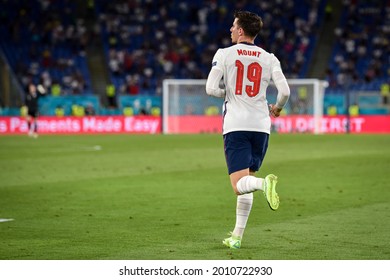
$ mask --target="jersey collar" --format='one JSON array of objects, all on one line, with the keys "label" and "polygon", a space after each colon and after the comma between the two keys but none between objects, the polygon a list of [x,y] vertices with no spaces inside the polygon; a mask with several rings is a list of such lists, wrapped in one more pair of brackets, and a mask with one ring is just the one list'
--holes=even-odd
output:
[{"label": "jersey collar", "polygon": [[244,44],[252,46],[256,45],[248,42],[243,41],[245,42],[241,42],[238,44]]}]

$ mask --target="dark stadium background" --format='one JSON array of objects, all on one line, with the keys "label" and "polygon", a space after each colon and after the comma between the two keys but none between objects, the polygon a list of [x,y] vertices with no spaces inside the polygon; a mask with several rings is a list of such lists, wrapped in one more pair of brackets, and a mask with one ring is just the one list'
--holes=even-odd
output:
[{"label": "dark stadium background", "polygon": [[46,116],[84,116],[89,115],[114,116],[161,115],[162,81],[167,78],[184,79],[206,79],[213,55],[218,48],[230,46],[230,28],[235,10],[247,9],[260,14],[264,22],[264,29],[256,40],[256,44],[276,54],[280,60],[287,78],[315,78],[328,81],[329,85],[325,92],[323,113],[330,116],[350,114],[364,116],[385,116],[389,114],[389,63],[390,3],[385,0],[368,1],[362,0],[333,0],[225,1],[218,0],[190,1],[177,0],[163,1],[140,0],[136,1],[114,0],[110,1],[30,0],[0,0],[0,116],[20,116],[24,114],[23,107],[26,85],[30,82],[43,85],[48,94],[40,100],[40,114]]}]

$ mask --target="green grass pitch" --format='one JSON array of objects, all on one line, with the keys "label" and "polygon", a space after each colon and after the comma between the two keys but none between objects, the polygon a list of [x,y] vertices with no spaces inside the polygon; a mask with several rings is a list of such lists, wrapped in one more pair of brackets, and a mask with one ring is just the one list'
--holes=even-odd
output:
[{"label": "green grass pitch", "polygon": [[56,136],[41,135],[37,140],[24,136],[0,136],[0,219],[15,219],[8,222],[0,222],[0,259],[113,260],[153,260],[157,259],[202,260],[248,259],[279,260],[346,260],[389,260],[390,253],[390,135],[282,135],[272,134],[268,153],[258,176],[274,173],[279,176],[278,187],[281,203],[279,210],[274,212],[269,209],[262,193],[255,193],[254,204],[244,237],[241,249],[234,251],[223,246],[221,242],[233,228],[235,221],[235,196],[230,185],[224,159],[222,137],[218,135],[106,135]]}]

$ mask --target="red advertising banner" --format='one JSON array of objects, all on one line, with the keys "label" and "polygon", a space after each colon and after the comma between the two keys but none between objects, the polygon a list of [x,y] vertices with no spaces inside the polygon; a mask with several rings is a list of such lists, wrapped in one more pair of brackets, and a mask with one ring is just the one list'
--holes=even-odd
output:
[{"label": "red advertising banner", "polygon": [[[96,116],[92,117],[65,117],[61,118],[55,117],[39,117],[38,122],[39,134],[75,134],[114,133],[133,133],[152,134],[161,133],[162,123],[160,117],[144,116],[125,117],[123,116]],[[175,116],[168,119],[170,133],[222,133],[222,116]],[[273,130],[279,133],[313,133],[315,125],[315,121],[313,116],[285,116],[272,119]],[[349,130],[352,133],[390,133],[390,116],[360,116],[360,117],[350,117]],[[0,117],[0,135],[5,134],[20,134],[27,133],[27,124],[24,118],[18,117]],[[320,133],[346,133],[347,129],[347,118],[343,116],[329,117],[325,116],[319,120]]]},{"label": "red advertising banner", "polygon": [[181,133],[185,134],[202,133],[222,133],[222,116],[214,116],[192,115],[185,116],[168,116],[168,132],[174,134]]},{"label": "red advertising banner", "polygon": [[[368,116],[350,117],[348,126],[348,118],[345,116],[339,116],[331,117],[325,116],[320,119],[318,124],[320,133],[328,134],[329,133],[346,133],[349,125],[349,133],[390,133],[390,116]],[[273,119],[272,118],[273,129],[280,133],[289,133],[293,132],[304,133],[311,133],[314,131],[315,123],[313,116],[285,116]]]},{"label": "red advertising banner", "polygon": [[[222,129],[222,116],[173,116],[169,118],[169,133],[211,133],[216,132],[221,133]],[[272,119],[272,130],[280,133],[314,133],[315,120],[312,116],[306,115],[308,116],[285,116]],[[359,117],[351,117],[349,120],[349,131],[352,133],[390,133],[390,116],[361,116]],[[346,116],[341,116],[329,117],[325,116],[319,120],[320,133],[346,133],[348,120]]]},{"label": "red advertising banner", "polygon": [[[116,116],[95,116],[93,117],[65,117],[61,118],[55,117],[38,117],[38,130],[39,134],[53,134],[57,133],[62,134],[73,134],[84,133],[88,134],[99,133],[135,133],[152,134],[161,133],[161,117],[143,116],[132,117]],[[25,119],[20,117],[0,117],[0,134],[16,134],[27,133],[28,131],[27,123]]]}]

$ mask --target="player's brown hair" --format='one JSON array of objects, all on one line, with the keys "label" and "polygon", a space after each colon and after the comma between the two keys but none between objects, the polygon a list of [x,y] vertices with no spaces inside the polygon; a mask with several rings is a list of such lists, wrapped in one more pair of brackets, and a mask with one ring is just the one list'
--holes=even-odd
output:
[{"label": "player's brown hair", "polygon": [[237,18],[238,20],[237,22],[238,26],[242,28],[247,36],[254,38],[258,35],[262,28],[263,24],[262,20],[260,16],[254,13],[247,11],[235,11],[234,16],[234,18]]}]

